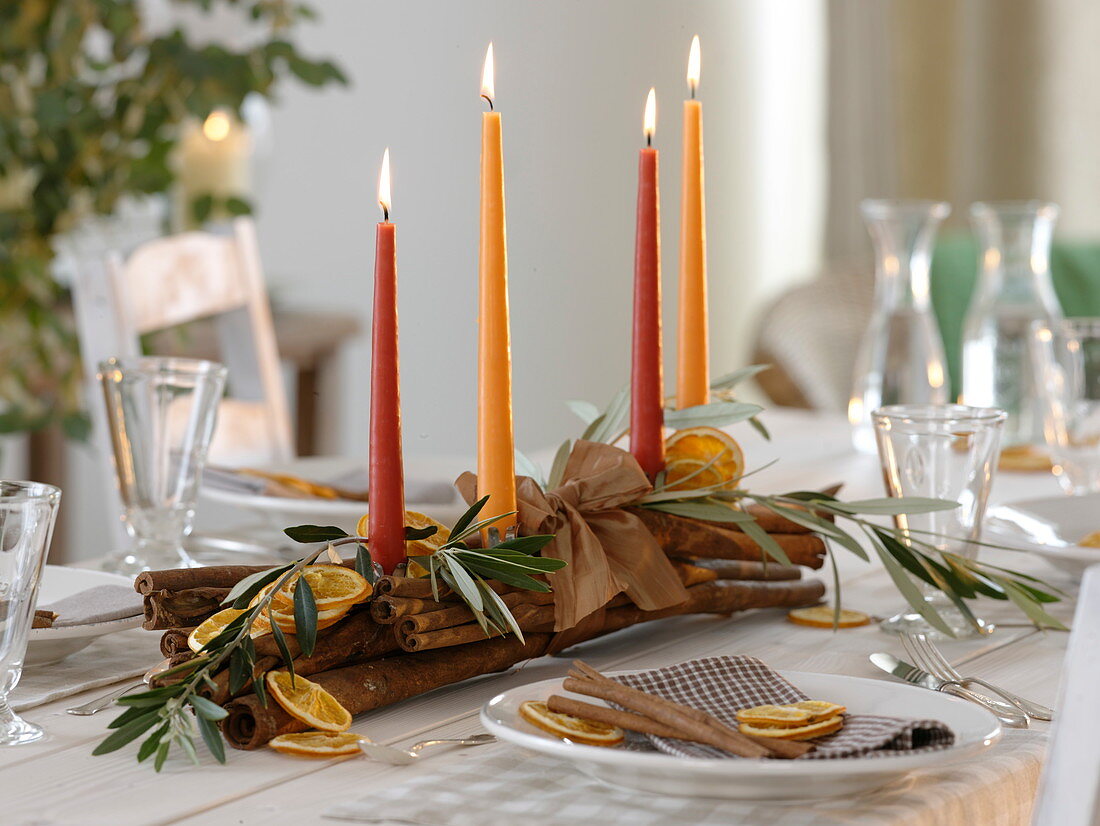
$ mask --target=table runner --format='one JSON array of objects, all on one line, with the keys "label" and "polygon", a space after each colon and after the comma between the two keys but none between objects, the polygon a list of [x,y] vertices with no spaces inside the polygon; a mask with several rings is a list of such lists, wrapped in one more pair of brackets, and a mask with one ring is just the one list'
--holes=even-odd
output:
[{"label": "table runner", "polygon": [[1033,731],[1009,731],[1003,741],[978,758],[912,774],[879,790],[831,800],[782,803],[669,797],[613,788],[582,774],[563,761],[505,745],[471,749],[433,767],[430,757],[408,771],[416,773],[406,782],[394,782],[362,799],[340,802],[325,811],[324,818],[375,824],[412,824],[416,826],[514,826],[518,823],[563,826],[591,823],[627,823],[633,826],[727,826],[744,823],[753,826],[816,826],[820,824],[853,824],[860,826],[936,826],[980,823],[984,826],[1021,826],[1028,823],[1047,735]]}]

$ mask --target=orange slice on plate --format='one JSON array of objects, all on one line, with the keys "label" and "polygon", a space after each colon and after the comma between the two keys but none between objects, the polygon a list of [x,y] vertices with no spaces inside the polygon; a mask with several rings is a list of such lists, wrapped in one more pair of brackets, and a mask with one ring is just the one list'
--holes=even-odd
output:
[{"label": "orange slice on plate", "polygon": [[739,727],[740,732],[747,735],[799,741],[812,739],[834,733],[842,728],[844,723],[843,717],[838,715],[825,720],[795,728],[785,728],[758,726],[742,723]]},{"label": "orange slice on plate", "polygon": [[310,731],[280,735],[269,741],[268,745],[281,753],[297,756],[326,758],[359,754],[360,736],[349,732]]},{"label": "orange slice on plate", "polygon": [[350,728],[353,716],[330,694],[320,685],[300,676],[293,677],[285,670],[269,671],[265,680],[269,692],[283,710],[296,719],[321,731],[340,732]]},{"label": "orange slice on plate", "polygon": [[520,706],[519,713],[522,718],[533,725],[558,737],[579,744],[608,747],[620,744],[625,736],[623,730],[615,726],[566,714],[551,712],[544,701],[526,701]]},{"label": "orange slice on plate", "polygon": [[811,722],[816,722],[827,719],[836,715],[845,713],[848,710],[844,706],[825,701],[815,700],[810,700],[789,704],[788,707],[803,710],[809,712],[811,716]]},{"label": "orange slice on plate", "polygon": [[[793,623],[810,627],[834,629],[834,607],[827,605],[791,609],[786,618]],[[870,624],[871,620],[870,616],[863,612],[854,610],[842,609],[835,627],[842,628],[852,628]]]},{"label": "orange slice on plate", "polygon": [[739,445],[733,437],[721,430],[711,427],[694,427],[677,431],[666,439],[666,487],[679,490],[691,490],[709,487],[735,488],[744,472],[744,455]]},{"label": "orange slice on plate", "polygon": [[791,728],[801,727],[813,722],[813,715],[809,710],[796,708],[790,706],[764,705],[737,711],[736,718],[738,722],[760,727]]},{"label": "orange slice on plate", "polygon": [[1085,536],[1076,543],[1079,546],[1095,548],[1100,548],[1100,531],[1093,531]]}]

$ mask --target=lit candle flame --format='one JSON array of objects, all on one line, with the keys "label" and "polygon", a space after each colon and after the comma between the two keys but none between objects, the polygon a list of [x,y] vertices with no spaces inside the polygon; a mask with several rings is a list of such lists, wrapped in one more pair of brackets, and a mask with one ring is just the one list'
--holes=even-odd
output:
[{"label": "lit candle flame", "polygon": [[693,95],[694,96],[700,80],[701,65],[700,44],[698,35],[694,35],[691,45],[688,64],[687,79]]},{"label": "lit candle flame", "polygon": [[495,95],[493,45],[491,41],[488,47],[484,63],[482,79],[481,95],[487,99],[491,106]]},{"label": "lit candle flame", "polygon": [[228,115],[223,110],[215,110],[208,115],[203,124],[202,129],[204,136],[208,139],[215,142],[219,142],[225,139],[229,134],[231,130],[231,123]]},{"label": "lit candle flame", "polygon": [[656,112],[655,88],[651,88],[648,94],[644,112],[643,131],[648,143],[655,134]]},{"label": "lit candle flame", "polygon": [[378,191],[378,200],[383,212],[384,219],[388,220],[391,204],[391,189],[390,172],[389,151],[387,146],[384,152],[379,180]]}]

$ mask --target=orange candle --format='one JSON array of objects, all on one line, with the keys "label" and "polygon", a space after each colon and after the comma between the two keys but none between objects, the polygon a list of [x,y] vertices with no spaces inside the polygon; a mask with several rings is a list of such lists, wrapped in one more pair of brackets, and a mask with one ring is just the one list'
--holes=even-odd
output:
[{"label": "orange candle", "polygon": [[[509,316],[508,302],[505,207],[500,113],[493,109],[494,87],[493,49],[491,43],[486,54],[481,95],[488,101],[490,110],[483,114],[481,166],[479,274],[478,427],[478,496],[491,496],[482,515],[487,518],[497,514],[506,514],[516,509]],[[515,516],[506,516],[492,524],[502,533],[515,523]]]},{"label": "orange candle", "polygon": [[706,259],[704,180],[701,102],[695,99],[700,73],[699,39],[697,35],[692,41],[689,59],[688,78],[692,98],[684,102],[683,123],[683,161],[680,247],[679,318],[677,406],[683,408],[707,403],[710,397]]}]

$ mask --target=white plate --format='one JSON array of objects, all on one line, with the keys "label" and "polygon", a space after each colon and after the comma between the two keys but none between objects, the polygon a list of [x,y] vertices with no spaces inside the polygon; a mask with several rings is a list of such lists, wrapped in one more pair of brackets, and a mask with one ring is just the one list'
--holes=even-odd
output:
[{"label": "white plate", "polygon": [[[26,656],[24,663],[25,667],[35,667],[53,664],[84,648],[100,636],[140,626],[143,618],[140,615],[111,621],[66,627],[31,629]],[[53,565],[45,565],[36,604],[43,606],[96,586],[112,584],[133,587],[133,578],[100,571]]]},{"label": "white plate", "polygon": [[982,537],[984,541],[1030,551],[1041,556],[1052,565],[1076,577],[1081,577],[1088,565],[1100,563],[1100,548],[1084,547],[1076,544],[1082,537],[1100,529],[1100,493],[1078,496],[1060,496],[1018,501],[994,507],[988,511]]},{"label": "white plate", "polygon": [[[204,486],[200,491],[201,498],[210,502],[248,510],[262,518],[266,526],[280,534],[284,528],[301,524],[334,525],[351,531],[368,508],[368,504],[360,501],[275,497],[228,491]],[[454,457],[437,458],[410,458],[405,461],[406,489],[426,488],[433,482],[445,483],[437,487],[450,486],[463,470],[469,469],[470,462]],[[302,457],[289,462],[260,468],[268,471],[291,474],[303,478],[321,481],[335,480],[361,469],[363,461],[339,457]],[[406,502],[406,509],[422,512],[449,526],[467,509],[457,492],[451,486],[446,497],[440,497],[435,501],[417,501],[411,498]]]},{"label": "white plate", "polygon": [[544,700],[553,692],[602,705],[599,700],[562,691],[560,678],[514,688],[492,699],[481,710],[481,720],[489,732],[504,740],[530,750],[560,757],[592,777],[612,785],[647,792],[679,796],[735,799],[800,800],[841,796],[879,787],[914,770],[976,755],[1001,737],[1001,728],[994,716],[976,705],[926,689],[893,682],[824,674],[780,671],[783,676],[811,696],[843,704],[853,713],[941,720],[955,732],[957,742],[951,749],[907,756],[834,760],[769,760],[682,758],[664,754],[587,746],[563,741],[527,723],[518,714],[519,705],[528,700]]}]

